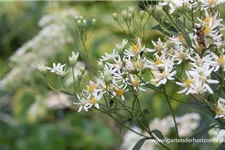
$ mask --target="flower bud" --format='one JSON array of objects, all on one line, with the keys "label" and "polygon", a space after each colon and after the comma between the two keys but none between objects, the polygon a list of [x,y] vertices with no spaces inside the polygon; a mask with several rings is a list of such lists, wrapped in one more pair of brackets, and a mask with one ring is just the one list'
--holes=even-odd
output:
[{"label": "flower bud", "polygon": [[78,81],[81,81],[83,76],[82,72],[80,70],[77,74],[77,77]]},{"label": "flower bud", "polygon": [[106,83],[110,83],[112,80],[112,76],[110,71],[106,70],[104,72],[104,80]]},{"label": "flower bud", "polygon": [[47,67],[43,64],[45,63],[39,63],[41,64],[37,65],[38,70],[45,76],[47,75]]},{"label": "flower bud", "polygon": [[133,17],[131,13],[128,13],[127,21],[131,22],[129,21],[131,21]]},{"label": "flower bud", "polygon": [[163,14],[163,6],[157,5],[156,5],[154,10],[155,10],[156,15],[158,16],[162,16]]},{"label": "flower bud", "polygon": [[76,21],[79,19],[79,16],[76,16],[74,17]]},{"label": "flower bud", "polygon": [[142,10],[138,13],[140,14],[140,18],[143,19],[145,14],[146,13]]},{"label": "flower bud", "polygon": [[93,27],[96,23],[96,19],[93,18],[92,21],[92,22]]},{"label": "flower bud", "polygon": [[101,71],[104,69],[104,66],[102,61],[98,61],[98,66]]},{"label": "flower bud", "polygon": [[82,72],[82,76],[85,72],[85,66],[81,66],[80,69],[81,74]]},{"label": "flower bud", "polygon": [[128,17],[128,15],[127,10],[123,9],[122,12],[123,17],[124,21],[127,21]]},{"label": "flower bud", "polygon": [[113,13],[112,15],[114,19],[114,20],[118,21],[118,17],[117,13]]},{"label": "flower bud", "polygon": [[83,16],[79,16],[79,19],[82,20],[83,20]]},{"label": "flower bud", "polygon": [[150,5],[147,10],[150,14],[153,10],[153,7],[154,6]]},{"label": "flower bud", "polygon": [[130,7],[128,8],[132,18],[135,16],[134,9],[133,5],[132,7]]},{"label": "flower bud", "polygon": [[70,57],[69,58],[69,63],[72,67],[73,66],[76,64],[79,54],[80,53],[76,53],[72,52],[72,56]]},{"label": "flower bud", "polygon": [[82,20],[77,20],[77,24],[79,28],[82,24],[81,21]]},{"label": "flower bud", "polygon": [[87,26],[87,20],[84,19],[82,22],[82,26],[85,27]]}]

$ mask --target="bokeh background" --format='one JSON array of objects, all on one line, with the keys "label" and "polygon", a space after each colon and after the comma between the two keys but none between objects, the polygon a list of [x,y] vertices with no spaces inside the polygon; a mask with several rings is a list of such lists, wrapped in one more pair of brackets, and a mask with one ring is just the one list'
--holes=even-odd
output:
[{"label": "bokeh background", "polygon": [[[74,16],[81,15],[88,19],[90,24],[92,18],[96,18],[97,22],[91,37],[88,41],[88,51],[95,64],[102,54],[106,52],[111,52],[115,47],[116,43],[127,37],[112,17],[113,12],[120,14],[121,10],[129,6],[133,6],[139,9],[137,2],[117,2],[110,1],[102,2],[65,2],[61,1],[49,2],[42,1],[38,2],[21,1],[9,2],[0,2],[0,150],[63,150],[67,149],[84,150],[100,150],[119,149],[123,141],[123,136],[126,132],[125,128],[120,135],[119,130],[119,125],[111,119],[98,111],[92,110],[88,112],[77,113],[77,107],[71,104],[74,100],[63,94],[53,92],[47,86],[44,78],[36,68],[38,63],[43,62],[49,66],[54,62],[59,62],[68,64],[68,58],[73,50],[81,52],[78,65],[88,64],[82,51],[83,49],[80,43],[76,27]],[[143,110],[145,107],[151,112],[147,116],[148,122],[157,117],[160,118],[168,116],[170,112],[162,95],[149,91],[141,96]],[[172,104],[178,116],[190,112],[198,112],[201,116],[200,124],[201,128],[206,127],[215,120],[205,115],[204,110],[195,109],[195,106],[187,104],[182,104],[172,101]],[[152,45],[151,40],[157,40],[158,37],[163,37],[163,33],[150,29],[157,24],[155,20],[151,19],[147,25],[146,30],[147,39],[145,44],[150,48]],[[187,149],[214,149],[219,144],[193,144],[192,146],[188,146]],[[178,90],[172,85],[168,85],[168,93],[184,101],[188,101],[184,96],[178,95],[174,91]],[[87,74],[83,80],[84,86],[89,80],[94,78],[87,69]],[[60,84],[57,83],[55,77],[50,75],[49,79],[56,87],[60,88]],[[69,86],[71,84],[72,78],[68,78],[65,83]],[[225,14],[225,5],[221,6],[222,16]],[[207,131],[199,137],[208,137]],[[198,128],[196,132],[202,130]],[[170,136],[174,135],[173,131]]]}]

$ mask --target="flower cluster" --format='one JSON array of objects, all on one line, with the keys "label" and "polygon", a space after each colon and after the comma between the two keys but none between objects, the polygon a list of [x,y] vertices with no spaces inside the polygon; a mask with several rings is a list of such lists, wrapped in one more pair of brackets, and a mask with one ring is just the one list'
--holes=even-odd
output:
[{"label": "flower cluster", "polygon": [[[140,122],[146,133],[150,134],[149,138],[157,139],[158,135],[154,136],[150,128],[158,128],[166,134],[174,127],[176,131],[177,138],[182,137],[189,136],[192,131],[198,127],[200,116],[195,114],[191,114],[180,117],[175,117],[172,107],[170,103],[169,99],[179,101],[166,93],[168,85],[177,86],[180,90],[175,92],[189,96],[200,103],[204,103],[207,109],[214,113],[215,117],[221,124],[225,123],[220,119],[225,117],[225,104],[224,95],[225,87],[224,83],[225,77],[225,45],[224,36],[222,32],[225,28],[224,21],[220,16],[219,11],[212,9],[220,3],[218,0],[200,1],[191,0],[175,1],[168,0],[159,3],[155,6],[145,9],[146,12],[140,11],[139,16],[140,24],[136,26],[138,18],[133,6],[122,11],[122,17],[128,29],[127,32],[123,27],[116,13],[112,14],[114,19],[133,42],[123,39],[121,43],[117,43],[111,53],[104,53],[98,62],[98,66],[94,66],[94,64],[89,57],[87,47],[85,43],[87,39],[87,21],[81,16],[75,17],[79,34],[83,45],[85,54],[95,75],[95,80],[89,81],[89,83],[84,89],[80,88],[80,84],[85,71],[85,67],[80,67],[76,75],[74,75],[74,69],[80,53],[71,52],[73,56],[69,57],[69,62],[72,72],[74,83],[74,89],[71,93],[63,83],[64,90],[71,95],[78,101],[72,104],[78,105],[78,112],[83,110],[87,111],[92,108],[99,109],[120,123],[113,115],[118,115],[116,117],[127,118],[120,114],[120,110],[126,111],[130,114],[129,118],[124,121]],[[139,94],[148,90],[150,89],[164,94],[173,116],[169,116],[164,120],[153,120],[149,127],[139,101]],[[151,15],[159,24],[152,29],[156,29],[165,34],[164,38],[158,38],[157,40],[146,43],[145,34],[145,26]],[[43,75],[46,75],[48,70],[55,74],[63,80],[68,71],[64,65],[54,63],[52,68],[47,67],[43,64],[39,64],[38,68]],[[132,106],[127,105],[126,97],[133,96]],[[163,19],[157,18],[160,11],[166,14]],[[178,12],[182,10],[183,19]],[[92,20],[93,26],[97,20]],[[146,138],[145,134],[138,134]],[[151,42],[153,46],[148,48]],[[142,22],[147,17],[147,21]],[[153,124],[159,124],[159,121],[161,126]],[[159,142],[162,146],[164,144]]]}]

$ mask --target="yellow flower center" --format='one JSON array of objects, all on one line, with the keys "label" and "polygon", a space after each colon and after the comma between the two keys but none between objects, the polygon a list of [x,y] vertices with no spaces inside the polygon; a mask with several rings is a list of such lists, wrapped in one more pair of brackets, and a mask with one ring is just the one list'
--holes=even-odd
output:
[{"label": "yellow flower center", "polygon": [[210,27],[206,26],[203,31],[204,35],[206,35],[211,31]]},{"label": "yellow flower center", "polygon": [[163,47],[163,46],[159,44],[160,45],[156,45],[155,48],[155,50],[159,52],[162,51]]},{"label": "yellow flower center", "polygon": [[185,83],[184,81],[186,87],[188,87],[189,88],[192,82],[192,80],[188,79],[186,81],[185,79]]},{"label": "yellow flower center", "polygon": [[212,4],[216,4],[217,0],[208,0],[208,3]]},{"label": "yellow flower center", "polygon": [[178,38],[180,41],[180,42],[185,43],[185,40],[183,36],[181,35],[179,35]]},{"label": "yellow flower center", "polygon": [[222,55],[218,58],[219,65],[220,64],[222,66],[224,66],[225,64],[225,60]]},{"label": "yellow flower center", "polygon": [[205,18],[204,22],[208,25],[211,19],[209,16]]},{"label": "yellow flower center", "polygon": [[133,82],[132,80],[132,85],[136,87],[140,84],[139,83],[138,80],[134,80]]},{"label": "yellow flower center", "polygon": [[91,100],[91,104],[94,104],[98,101],[97,100],[94,96]]},{"label": "yellow flower center", "polygon": [[123,91],[122,89],[118,89],[116,90],[115,91],[117,96],[122,96],[124,92]]},{"label": "yellow flower center", "polygon": [[163,63],[159,58],[156,62],[155,60],[155,64],[158,65]]},{"label": "yellow flower center", "polygon": [[91,85],[87,87],[87,89],[89,93],[93,93],[96,87],[95,83],[94,85]]},{"label": "yellow flower center", "polygon": [[143,66],[142,62],[138,61],[134,63],[135,68],[137,68],[141,69]]},{"label": "yellow flower center", "polygon": [[136,54],[138,53],[138,51],[139,45],[137,44],[133,44],[132,48],[132,52]]},{"label": "yellow flower center", "polygon": [[216,114],[218,115],[222,114],[222,109],[218,107],[216,109]]}]

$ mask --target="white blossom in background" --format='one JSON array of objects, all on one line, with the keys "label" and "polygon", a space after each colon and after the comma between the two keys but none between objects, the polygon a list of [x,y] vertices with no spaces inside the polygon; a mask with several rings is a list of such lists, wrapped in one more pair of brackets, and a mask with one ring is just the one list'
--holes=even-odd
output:
[{"label": "white blossom in background", "polygon": [[[123,137],[123,142],[121,146],[120,145],[120,150],[132,150],[135,145],[139,140],[143,138],[143,137],[137,134],[132,132],[133,131],[127,131]],[[155,143],[150,141],[148,141],[146,140],[141,149],[142,150],[150,150],[155,148]],[[144,132],[138,127],[132,127],[133,130],[139,133],[140,133]]]},{"label": "white blossom in background", "polygon": [[[183,115],[178,117],[175,117],[177,121],[178,124],[179,134],[182,137],[187,137],[199,126],[201,117],[200,116],[198,113],[187,113]],[[149,124],[150,129],[153,130],[159,130],[163,134],[166,139],[168,134],[170,134],[172,130],[175,126],[173,121],[173,117],[170,115],[166,117],[161,119],[159,118],[154,118]],[[143,138],[142,136],[136,134],[131,131],[127,131],[123,137],[123,142],[120,148],[120,150],[132,150],[135,145],[139,140]],[[146,140],[141,148],[141,150],[148,150],[157,149],[157,147],[158,143],[150,140]],[[137,127],[132,127],[133,130],[139,133],[146,135],[148,135],[148,134]]]},{"label": "white blossom in background", "polygon": [[[49,58],[52,58],[58,54],[63,52],[66,44],[70,44],[73,42],[73,38],[71,35],[70,31],[67,30],[66,24],[68,21],[72,21],[70,17],[72,17],[78,14],[75,9],[66,9],[56,12],[58,13],[53,13],[46,15],[41,18],[39,22],[39,26],[42,27],[38,34],[31,39],[23,45],[18,49],[16,51],[10,58],[10,63],[13,69],[4,77],[6,78],[1,79],[0,83],[4,83],[0,85],[1,88],[5,88],[10,87],[16,88],[25,81],[29,81],[36,70],[37,65],[41,62],[46,63]],[[20,72],[24,75],[22,77]]]},{"label": "white blossom in background", "polygon": [[67,108],[71,106],[72,104],[72,103],[69,99],[69,97],[64,94],[53,92],[49,92],[46,98],[45,100],[44,98],[44,104],[45,104],[47,108],[54,109],[58,109]]},{"label": "white blossom in background", "polygon": [[186,137],[190,136],[193,131],[200,125],[200,120],[201,118],[199,114],[195,113],[188,113],[190,114],[186,114],[180,117],[176,117],[176,119],[178,126],[179,136],[182,137]]}]

